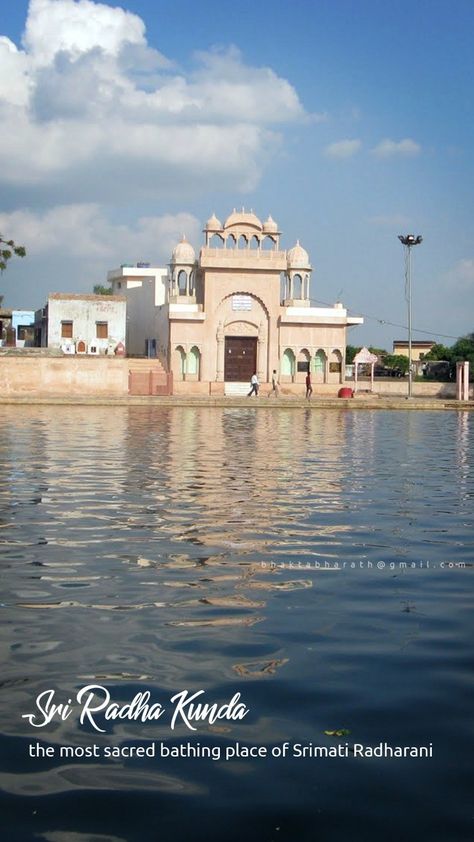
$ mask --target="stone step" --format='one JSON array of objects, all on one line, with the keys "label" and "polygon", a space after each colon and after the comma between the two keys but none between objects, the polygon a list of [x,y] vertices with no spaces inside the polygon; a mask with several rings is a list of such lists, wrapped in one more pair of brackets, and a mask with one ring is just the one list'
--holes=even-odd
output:
[{"label": "stone step", "polygon": [[250,390],[250,382],[225,382],[224,387],[224,391],[225,395],[230,397],[247,396]]},{"label": "stone step", "polygon": [[128,364],[129,370],[135,372],[135,371],[142,372],[154,371],[165,372],[165,370],[160,360],[156,358],[132,358],[128,358]]}]

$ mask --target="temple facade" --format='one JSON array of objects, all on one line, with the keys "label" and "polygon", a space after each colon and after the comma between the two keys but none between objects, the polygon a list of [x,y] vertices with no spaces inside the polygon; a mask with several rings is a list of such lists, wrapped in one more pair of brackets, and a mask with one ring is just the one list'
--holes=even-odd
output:
[{"label": "temple facade", "polygon": [[350,317],[340,301],[332,307],[312,307],[310,300],[310,278],[313,271],[308,253],[298,242],[289,250],[281,249],[279,227],[270,215],[263,224],[255,214],[243,211],[231,213],[223,225],[214,213],[204,227],[204,243],[198,255],[184,236],[173,250],[168,271],[148,268],[141,277],[139,268],[126,267],[110,272],[108,277],[114,293],[124,294],[137,311],[137,300],[147,300],[147,328],[134,320],[128,307],[129,334],[126,349],[132,353],[144,353],[152,347],[173,376],[175,392],[213,393],[238,392],[238,383],[245,389],[253,373],[257,374],[261,383],[268,383],[276,369],[282,387],[288,391],[300,390],[309,368],[315,386],[336,385],[344,381],[345,356],[347,327],[363,323],[361,317]]}]

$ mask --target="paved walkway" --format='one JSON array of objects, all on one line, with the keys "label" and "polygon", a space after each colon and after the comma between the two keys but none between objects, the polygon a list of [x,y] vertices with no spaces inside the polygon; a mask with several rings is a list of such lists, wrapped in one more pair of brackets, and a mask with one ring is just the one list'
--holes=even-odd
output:
[{"label": "paved walkway", "polygon": [[474,400],[463,402],[446,398],[406,397],[389,397],[371,395],[356,397],[352,399],[342,399],[334,397],[313,396],[309,402],[303,398],[290,396],[268,399],[265,394],[257,398],[214,396],[168,396],[164,397],[146,396],[97,396],[31,395],[22,396],[0,396],[0,405],[56,405],[79,406],[181,406],[232,407],[246,409],[256,409],[273,411],[281,409],[324,409],[365,410],[369,409],[390,410],[455,410],[474,411]]}]

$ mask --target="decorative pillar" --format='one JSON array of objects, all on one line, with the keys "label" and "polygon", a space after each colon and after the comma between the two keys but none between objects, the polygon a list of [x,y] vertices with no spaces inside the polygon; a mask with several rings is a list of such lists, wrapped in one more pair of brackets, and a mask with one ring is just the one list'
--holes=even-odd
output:
[{"label": "decorative pillar", "polygon": [[456,378],[457,396],[457,400],[464,401],[469,401],[469,361],[461,361],[456,363]]},{"label": "decorative pillar", "polygon": [[257,350],[257,374],[260,382],[266,382],[267,379],[266,374],[266,362],[265,358],[266,340],[265,328],[263,322],[260,322],[258,331]]},{"label": "decorative pillar", "polygon": [[224,329],[223,328],[222,322],[219,322],[216,334],[217,345],[216,374],[216,381],[220,382],[224,382],[224,365],[225,343]]}]

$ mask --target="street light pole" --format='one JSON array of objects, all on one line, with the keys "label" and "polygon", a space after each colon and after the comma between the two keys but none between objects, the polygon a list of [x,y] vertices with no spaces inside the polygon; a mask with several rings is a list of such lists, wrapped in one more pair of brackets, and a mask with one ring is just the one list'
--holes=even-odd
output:
[{"label": "street light pole", "polygon": [[408,309],[408,352],[409,366],[408,373],[409,377],[408,384],[408,397],[412,398],[412,382],[413,378],[412,367],[412,301],[411,278],[411,251],[412,247],[421,243],[423,239],[419,234],[416,238],[412,233],[407,235],[398,235],[398,238],[405,248],[406,263],[405,264],[406,294]]}]

